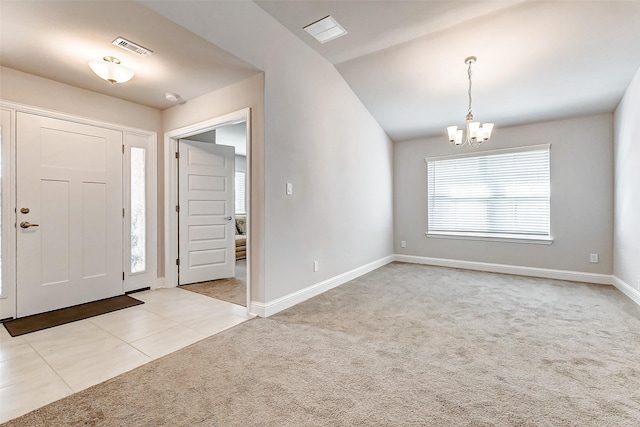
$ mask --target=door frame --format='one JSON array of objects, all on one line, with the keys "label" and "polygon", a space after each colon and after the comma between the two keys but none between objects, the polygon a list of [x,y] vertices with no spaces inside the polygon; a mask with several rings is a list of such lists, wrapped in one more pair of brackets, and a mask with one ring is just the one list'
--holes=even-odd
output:
[{"label": "door frame", "polygon": [[251,213],[252,209],[251,190],[251,108],[246,108],[198,123],[165,132],[164,157],[165,222],[165,286],[169,288],[178,286],[178,267],[176,263],[178,256],[178,213],[175,209],[178,204],[178,163],[175,155],[178,147],[178,140],[209,131],[227,125],[236,124],[244,122],[246,127],[246,149],[247,153],[246,190],[245,194],[247,206],[247,240],[246,263],[247,270],[246,287],[246,306],[247,314],[251,314],[251,243],[252,239],[251,224]]},{"label": "door frame", "polygon": [[15,178],[16,167],[15,162],[16,136],[15,123],[16,111],[5,104],[0,102],[0,110],[2,114],[2,210],[2,218],[2,260],[2,283],[3,293],[0,297],[0,320],[15,318],[17,310],[16,290],[16,243],[17,231],[16,227]]},{"label": "door frame", "polygon": [[[147,244],[149,264],[146,273],[147,281],[151,289],[161,287],[158,279],[157,264],[158,257],[157,238],[157,212],[155,208],[157,204],[157,152],[157,132],[89,118],[0,99],[0,109],[11,113],[10,135],[10,169],[2,173],[6,179],[5,173],[9,173],[9,181],[11,186],[10,203],[10,222],[11,232],[7,233],[3,223],[3,242],[6,238],[11,246],[9,253],[3,253],[3,274],[8,281],[6,298],[2,298],[0,305],[0,319],[16,318],[17,302],[16,295],[19,290],[15,280],[17,263],[16,246],[17,229],[15,228],[16,218],[15,210],[17,209],[16,200],[16,117],[18,112],[33,114],[54,119],[63,120],[75,123],[99,127],[122,132],[124,142],[130,136],[141,136],[148,139],[149,159],[147,164],[150,168],[148,176],[150,180],[148,188],[151,198],[147,219],[148,240]],[[126,275],[122,290],[126,290],[130,275]],[[124,225],[123,230],[123,246],[128,239]],[[123,256],[122,267],[125,272],[126,261]],[[128,177],[123,176],[123,186],[128,182]],[[128,208],[127,204],[123,197],[123,207]],[[123,193],[127,189],[123,187]]]}]

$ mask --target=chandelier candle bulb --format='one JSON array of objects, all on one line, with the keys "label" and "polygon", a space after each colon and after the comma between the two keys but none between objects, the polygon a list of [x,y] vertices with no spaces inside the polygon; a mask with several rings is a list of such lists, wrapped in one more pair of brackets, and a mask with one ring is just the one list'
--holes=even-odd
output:
[{"label": "chandelier candle bulb", "polygon": [[493,123],[484,123],[481,128],[482,129],[483,137],[484,140],[488,140],[491,136],[494,125]]},{"label": "chandelier candle bulb", "polygon": [[447,129],[448,135],[450,142],[454,142],[456,138],[457,132],[457,126],[448,126]]},{"label": "chandelier candle bulb", "polygon": [[455,141],[455,145],[462,145],[463,143],[463,130],[461,129],[456,132]]},{"label": "chandelier candle bulb", "polygon": [[467,131],[471,139],[477,139],[478,133],[479,128],[480,130],[480,123],[476,122],[470,122],[469,124],[468,122],[468,127]]}]

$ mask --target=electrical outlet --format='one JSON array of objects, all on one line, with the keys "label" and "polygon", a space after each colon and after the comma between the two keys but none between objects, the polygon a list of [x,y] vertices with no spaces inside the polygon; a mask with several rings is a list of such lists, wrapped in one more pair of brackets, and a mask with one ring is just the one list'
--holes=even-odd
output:
[{"label": "electrical outlet", "polygon": [[598,263],[599,261],[599,257],[597,253],[594,253],[590,254],[590,262],[593,263]]},{"label": "electrical outlet", "polygon": [[318,272],[319,270],[319,261],[314,261],[313,264],[313,270],[314,272]]},{"label": "electrical outlet", "polygon": [[402,248],[406,248],[407,244],[406,245],[406,241],[401,241],[401,246]]}]

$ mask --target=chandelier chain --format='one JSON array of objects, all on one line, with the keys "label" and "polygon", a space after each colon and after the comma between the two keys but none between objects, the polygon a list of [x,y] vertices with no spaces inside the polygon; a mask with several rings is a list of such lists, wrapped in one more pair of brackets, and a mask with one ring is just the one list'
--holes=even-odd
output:
[{"label": "chandelier chain", "polygon": [[468,77],[469,81],[468,94],[469,101],[468,110],[468,114],[472,114],[472,96],[471,92],[472,88],[472,72],[471,67],[472,63],[473,62],[469,61],[468,66]]}]

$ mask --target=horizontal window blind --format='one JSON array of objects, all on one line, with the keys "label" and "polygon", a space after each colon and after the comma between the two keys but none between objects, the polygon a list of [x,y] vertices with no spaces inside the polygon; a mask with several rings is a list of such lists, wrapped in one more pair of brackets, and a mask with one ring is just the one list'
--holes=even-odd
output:
[{"label": "horizontal window blind", "polygon": [[550,237],[550,191],[549,146],[539,146],[530,150],[441,159],[427,159],[428,170],[427,177],[428,201],[428,233],[489,237],[542,239]]},{"label": "horizontal window blind", "polygon": [[246,214],[246,196],[245,198],[246,187],[245,183],[246,173],[244,172],[235,172],[235,214]]}]

